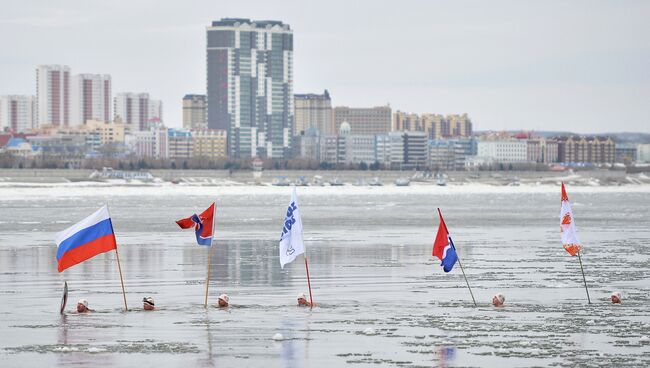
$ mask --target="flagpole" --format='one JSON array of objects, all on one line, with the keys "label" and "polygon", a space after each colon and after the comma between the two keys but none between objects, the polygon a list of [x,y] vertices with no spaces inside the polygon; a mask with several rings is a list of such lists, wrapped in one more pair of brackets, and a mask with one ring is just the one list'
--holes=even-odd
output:
[{"label": "flagpole", "polygon": [[212,248],[213,248],[212,244],[212,240],[211,243],[210,248],[208,251],[208,259],[207,272],[206,283],[205,296],[204,307],[207,308],[208,300],[208,294],[210,278],[211,268]]},{"label": "flagpole", "polygon": [[[303,254],[305,262],[307,280],[310,298],[310,309],[313,308],[313,300],[311,286],[310,281],[310,277],[308,265],[308,262],[306,254],[306,248],[304,253]],[[304,238],[302,228],[301,226],[301,238]],[[295,193],[296,189],[294,185],[293,190],[294,194]],[[297,201],[297,194],[296,196],[296,203]]]},{"label": "flagpole", "polygon": [[[475,306],[476,307],[478,306],[477,305],[467,278],[462,265],[458,252],[456,252],[457,260],[461,269],[463,275],[465,280],[472,299]],[[443,223],[444,228],[445,226],[445,231],[449,234],[446,224],[443,219],[440,208],[437,208],[440,218]],[[452,248],[453,246],[455,250],[456,249],[455,247],[452,241]]]},{"label": "flagpole", "polygon": [[[457,259],[462,272],[469,290],[471,297],[476,308],[477,306],[477,305],[472,292],[471,288],[469,284],[466,276],[463,269],[462,264],[459,257],[457,252]],[[454,248],[455,250],[455,247]]]},{"label": "flagpole", "polygon": [[208,294],[210,278],[211,268],[211,263],[213,244],[215,235],[214,233],[215,221],[216,219],[214,215],[216,211],[216,202],[213,203],[214,207],[212,221],[213,222],[212,227],[212,235],[210,244],[210,248],[208,251],[208,263],[206,283],[205,298],[204,304],[204,308],[207,308],[208,302]]},{"label": "flagpole", "polygon": [[588,304],[591,304],[590,299],[590,298],[587,286],[585,275],[582,262],[581,259],[580,252],[577,252],[578,257],[582,273],[584,283],[587,296],[588,300]]},{"label": "flagpole", "polygon": [[310,277],[308,265],[308,261],[306,255],[307,254],[304,254],[304,258],[305,262],[306,272],[308,284],[309,293],[310,297],[310,309],[313,308],[313,303],[312,292],[310,282]]},{"label": "flagpole", "polygon": [[116,245],[115,250],[115,252],[117,260],[119,273],[120,277],[121,285],[123,294],[123,298],[125,307],[125,310],[128,311],[128,308],[125,294],[125,290],[124,285],[122,272],[121,267],[118,250]]}]

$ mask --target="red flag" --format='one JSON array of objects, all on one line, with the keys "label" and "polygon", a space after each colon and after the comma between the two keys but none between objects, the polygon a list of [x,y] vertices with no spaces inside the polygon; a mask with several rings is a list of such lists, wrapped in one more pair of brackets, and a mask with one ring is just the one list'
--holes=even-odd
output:
[{"label": "red flag", "polygon": [[187,218],[175,221],[183,229],[188,229],[194,226],[197,242],[200,245],[211,246],[213,235],[213,227],[215,207],[215,203],[214,203],[199,215],[195,214]]}]

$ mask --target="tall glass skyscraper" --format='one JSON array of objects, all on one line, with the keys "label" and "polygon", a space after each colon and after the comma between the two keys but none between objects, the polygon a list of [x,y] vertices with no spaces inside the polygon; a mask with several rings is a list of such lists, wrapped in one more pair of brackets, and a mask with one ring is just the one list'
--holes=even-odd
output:
[{"label": "tall glass skyscraper", "polygon": [[230,158],[245,158],[257,156],[275,158],[289,158],[291,154],[290,140],[294,118],[293,97],[293,35],[290,26],[279,21],[253,21],[249,19],[224,18],[207,27],[207,87],[208,129],[224,129],[228,131],[228,149]]}]

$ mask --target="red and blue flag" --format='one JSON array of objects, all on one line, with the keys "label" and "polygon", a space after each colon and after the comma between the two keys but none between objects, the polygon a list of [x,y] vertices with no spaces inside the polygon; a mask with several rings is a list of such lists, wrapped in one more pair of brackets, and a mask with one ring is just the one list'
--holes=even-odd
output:
[{"label": "red and blue flag", "polygon": [[440,259],[444,272],[450,272],[458,259],[455,247],[451,238],[449,235],[445,222],[441,214],[439,214],[440,220],[439,228],[435,239],[433,248],[432,255]]},{"label": "red and blue flag", "polygon": [[195,214],[187,218],[176,221],[177,224],[183,229],[188,229],[194,227],[198,245],[212,246],[214,215],[216,204],[214,203],[199,215]]}]

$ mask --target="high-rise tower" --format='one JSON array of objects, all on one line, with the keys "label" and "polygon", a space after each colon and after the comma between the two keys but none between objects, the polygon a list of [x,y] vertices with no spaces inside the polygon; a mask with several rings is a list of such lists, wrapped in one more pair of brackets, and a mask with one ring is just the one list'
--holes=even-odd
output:
[{"label": "high-rise tower", "polygon": [[207,90],[208,128],[228,130],[228,150],[230,158],[244,158],[256,156],[275,158],[289,158],[291,153],[291,136],[294,118],[293,99],[293,33],[289,26],[279,21],[253,21],[249,19],[224,18],[207,27]]}]

